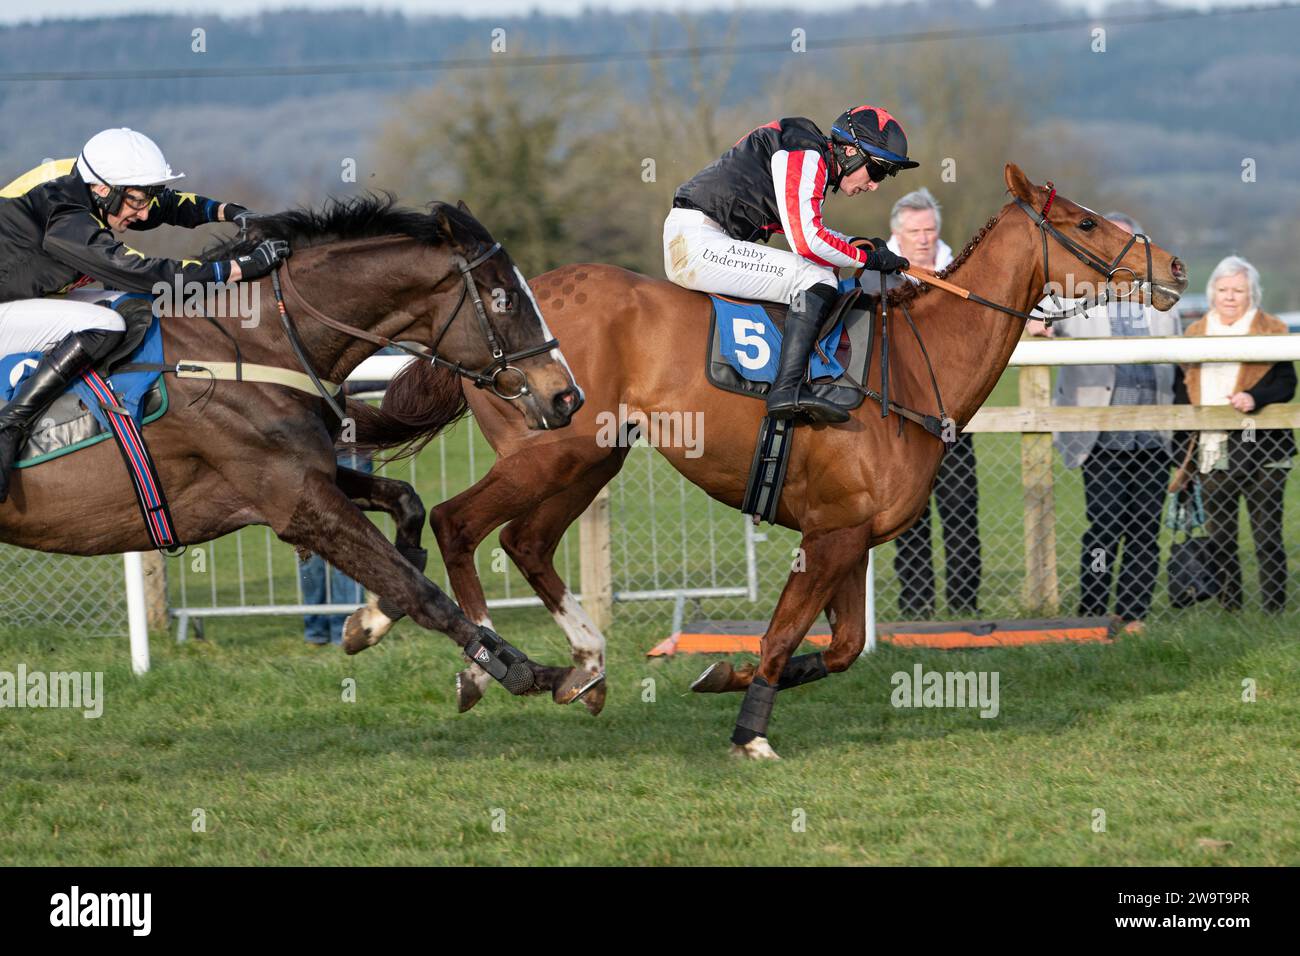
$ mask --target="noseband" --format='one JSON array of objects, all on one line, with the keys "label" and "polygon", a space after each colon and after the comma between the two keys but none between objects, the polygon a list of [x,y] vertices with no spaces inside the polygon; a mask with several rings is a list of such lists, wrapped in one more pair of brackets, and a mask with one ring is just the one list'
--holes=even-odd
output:
[{"label": "noseband", "polygon": [[[434,339],[432,348],[426,351],[342,322],[329,316],[312,306],[294,285],[289,272],[288,260],[284,260],[270,275],[282,325],[297,359],[322,397],[340,420],[346,416],[336,400],[324,387],[307,355],[285,303],[284,290],[292,293],[308,314],[321,323],[346,335],[384,347],[390,347],[448,369],[473,382],[476,388],[489,388],[500,398],[513,402],[529,393],[526,375],[513,364],[557,348],[559,342],[552,338],[538,345],[508,353],[504,352],[473,278],[473,270],[501,251],[501,243],[496,243],[471,261],[467,261],[457,253],[451,257],[462,279],[462,289],[456,305]],[[491,354],[491,363],[476,371],[437,355],[437,348],[458,316],[467,298],[472,302],[480,329]],[[519,374],[523,382],[517,391],[507,394],[498,385],[498,378],[508,370]]]}]

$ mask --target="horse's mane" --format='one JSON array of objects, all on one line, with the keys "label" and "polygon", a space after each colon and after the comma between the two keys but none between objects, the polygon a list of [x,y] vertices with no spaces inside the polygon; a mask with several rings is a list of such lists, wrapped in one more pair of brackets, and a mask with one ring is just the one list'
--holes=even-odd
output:
[{"label": "horse's mane", "polygon": [[[1001,212],[989,219],[948,266],[936,273],[938,278],[947,278],[963,265],[979,244],[997,223],[1001,216]],[[904,282],[902,286],[889,291],[885,297],[889,305],[908,303],[935,287],[922,283]]]},{"label": "horse's mane", "polygon": [[331,197],[318,209],[301,207],[254,218],[247,234],[219,242],[205,249],[202,256],[207,260],[237,257],[248,253],[265,239],[282,239],[296,250],[338,241],[398,235],[405,235],[428,245],[441,246],[452,240],[447,225],[458,235],[465,234],[482,242],[491,242],[491,237],[475,218],[452,204],[432,202],[424,212],[398,206],[394,194],[381,192],[341,198]]},{"label": "horse's mane", "polygon": [[[253,219],[246,235],[212,245],[202,253],[206,259],[226,259],[244,255],[265,239],[282,239],[296,250],[346,240],[403,235],[432,246],[443,246],[457,237],[469,237],[486,244],[492,238],[475,218],[452,204],[432,202],[426,212],[400,207],[390,192],[329,199],[318,209],[298,208]],[[348,414],[356,423],[355,446],[365,450],[399,449],[391,458],[401,458],[415,455],[442,430],[458,421],[469,410],[457,375],[450,370],[424,362],[413,362],[392,379],[378,408],[356,400],[348,402]]]}]

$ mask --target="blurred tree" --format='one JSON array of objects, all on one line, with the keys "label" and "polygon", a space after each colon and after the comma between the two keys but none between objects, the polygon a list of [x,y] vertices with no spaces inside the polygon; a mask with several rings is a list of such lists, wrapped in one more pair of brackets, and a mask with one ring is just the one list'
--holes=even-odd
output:
[{"label": "blurred tree", "polygon": [[806,115],[828,133],[833,119],[845,109],[866,103],[887,108],[906,129],[911,157],[922,165],[888,180],[876,192],[853,204],[843,200],[827,203],[827,221],[850,235],[889,235],[888,214],[895,200],[925,185],[942,205],[942,236],[956,252],[1006,202],[1003,166],[1015,161],[1035,183],[1052,178],[1066,195],[1092,206],[1097,193],[1088,146],[1061,124],[1049,123],[1030,129],[1025,104],[1033,95],[994,48],[937,42],[906,47],[878,47],[859,53],[814,59],[808,53],[782,72],[766,93],[772,115]]},{"label": "blurred tree", "polygon": [[[584,206],[597,200],[602,186],[588,156],[593,146],[593,124],[599,104],[596,90],[583,83],[578,72],[557,68],[520,72],[507,63],[485,75],[475,72],[404,99],[381,134],[375,161],[379,183],[396,191],[409,204],[462,199],[530,275],[577,259],[583,243],[574,223]],[[576,166],[585,169],[587,176],[574,176]]]}]

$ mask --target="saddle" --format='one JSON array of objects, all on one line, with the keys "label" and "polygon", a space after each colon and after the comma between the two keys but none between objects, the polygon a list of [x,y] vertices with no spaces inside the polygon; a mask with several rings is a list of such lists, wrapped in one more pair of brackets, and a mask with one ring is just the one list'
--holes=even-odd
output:
[{"label": "saddle", "polygon": [[[167,392],[156,363],[128,363],[128,359],[162,359],[162,330],[147,298],[131,299],[122,296],[115,305],[127,323],[127,332],[118,351],[100,366],[113,371],[109,378],[97,369],[88,369],[46,411],[28,437],[16,467],[31,467],[113,437],[133,485],[140,513],[154,547],[169,555],[181,552],[163,487],[140,427],[163,416],[168,407]],[[38,354],[18,354],[0,359],[5,396],[21,382],[27,368],[37,366]]]},{"label": "saddle", "polygon": [[[851,412],[861,405],[866,394],[852,382],[864,382],[871,353],[877,297],[850,289],[840,297],[824,319],[810,364],[811,380],[802,387]],[[771,356],[765,367],[774,364],[784,332],[788,306],[770,302],[736,299],[710,294],[713,313],[706,360],[706,375],[711,384],[723,390],[763,400],[771,388],[771,378],[745,369],[745,363],[755,356],[745,353],[748,346],[759,347],[754,333],[759,324],[776,330],[776,337],[759,332]],[[829,335],[839,326],[838,341],[828,343]]]},{"label": "saddle", "polygon": [[[803,388],[848,411],[856,410],[867,397],[881,406],[881,418],[896,413],[900,432],[906,419],[948,444],[942,433],[943,405],[932,367],[928,368],[940,416],[926,414],[899,404],[889,397],[889,313],[880,296],[867,293],[854,283],[844,285],[840,296],[823,321]],[[705,374],[712,386],[763,401],[769,391],[789,307],[755,300],[737,300],[711,293],[712,315]],[[793,420],[764,417],[760,424],[741,510],[755,521],[775,522],[791,448]],[[881,392],[865,386],[875,344],[877,311],[881,322],[880,348]],[[919,332],[904,306],[903,313],[930,366]]]}]

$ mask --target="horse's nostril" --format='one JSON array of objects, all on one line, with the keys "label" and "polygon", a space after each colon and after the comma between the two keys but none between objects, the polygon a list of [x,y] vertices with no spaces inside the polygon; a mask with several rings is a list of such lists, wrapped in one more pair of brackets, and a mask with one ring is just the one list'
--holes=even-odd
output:
[{"label": "horse's nostril", "polygon": [[1181,259],[1174,258],[1171,263],[1171,271],[1175,278],[1182,279],[1186,277],[1186,268]]},{"label": "horse's nostril", "polygon": [[578,395],[575,389],[570,388],[558,393],[554,401],[555,409],[562,413],[572,413],[578,406]]}]

